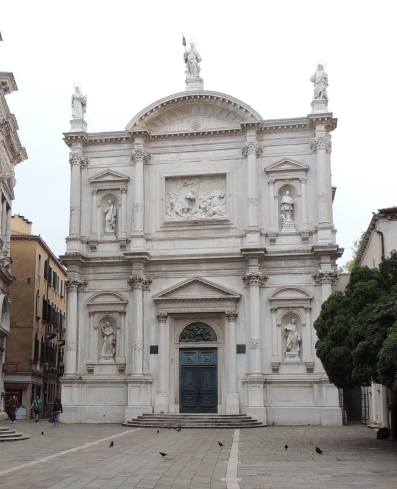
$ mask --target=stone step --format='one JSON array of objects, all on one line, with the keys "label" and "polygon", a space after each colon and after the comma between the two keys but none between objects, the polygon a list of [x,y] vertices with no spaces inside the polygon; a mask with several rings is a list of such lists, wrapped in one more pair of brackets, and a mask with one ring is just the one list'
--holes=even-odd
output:
[{"label": "stone step", "polygon": [[0,433],[0,442],[13,441],[18,441],[30,438],[30,435],[23,435],[22,433],[18,433],[14,430],[12,430],[8,428],[1,428]]},{"label": "stone step", "polygon": [[123,424],[125,426],[151,428],[175,428],[179,426],[183,428],[215,428],[230,429],[249,428],[264,427],[267,426],[249,416],[245,415],[227,415],[207,413],[176,413],[174,414],[145,414]]}]

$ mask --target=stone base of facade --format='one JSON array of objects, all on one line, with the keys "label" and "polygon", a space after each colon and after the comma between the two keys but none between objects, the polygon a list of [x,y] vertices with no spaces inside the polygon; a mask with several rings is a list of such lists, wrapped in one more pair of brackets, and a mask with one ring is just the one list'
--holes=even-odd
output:
[{"label": "stone base of facade", "polygon": [[239,399],[239,395],[236,391],[236,393],[228,393],[226,399],[226,414],[240,414]]},{"label": "stone base of facade", "polygon": [[154,412],[158,414],[161,413],[168,413],[169,411],[169,397],[167,393],[157,393],[155,397],[155,399]]},{"label": "stone base of facade", "polygon": [[105,405],[101,406],[95,405],[82,405],[78,406],[74,405],[69,405],[67,406],[63,406],[63,412],[61,415],[61,423],[69,424],[92,423],[121,423],[125,421],[125,406],[117,405]]},{"label": "stone base of facade", "polygon": [[246,414],[266,425],[268,424],[267,418],[268,420],[267,412],[267,408],[262,406],[263,407],[247,407],[243,410],[245,415]]},{"label": "stone base of facade", "polygon": [[296,406],[294,407],[273,407],[267,408],[267,417],[269,425],[310,425],[333,426],[338,426],[342,425],[342,412],[340,407],[326,407],[322,408],[316,407],[302,407]]}]

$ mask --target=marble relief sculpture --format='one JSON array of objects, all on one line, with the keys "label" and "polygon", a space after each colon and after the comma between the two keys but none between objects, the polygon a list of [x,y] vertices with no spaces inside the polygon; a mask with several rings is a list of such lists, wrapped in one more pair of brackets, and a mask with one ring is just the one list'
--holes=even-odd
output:
[{"label": "marble relief sculpture", "polygon": [[195,42],[190,42],[190,49],[184,53],[184,61],[186,65],[187,71],[187,78],[199,78],[201,70],[199,64],[202,60],[200,55],[195,46]]},{"label": "marble relief sculpture", "polygon": [[318,64],[315,73],[311,76],[310,80],[314,85],[314,93],[313,100],[328,99],[327,92],[326,90],[328,86],[328,76],[325,72],[322,64]]},{"label": "marble relief sculpture", "polygon": [[[169,190],[166,195],[166,218],[179,220],[186,219],[193,219],[222,218],[226,216],[226,192],[221,187],[225,187],[225,179],[219,176],[213,181],[205,177],[194,177],[187,179],[180,179],[176,178],[167,183]],[[220,187],[216,188],[217,184]]]},{"label": "marble relief sculpture", "polygon": [[86,112],[87,101],[87,97],[82,94],[80,85],[76,83],[75,91],[72,95],[71,101],[72,115],[73,119],[83,119]]},{"label": "marble relief sculpture", "polygon": [[282,231],[296,231],[294,226],[293,215],[294,201],[290,195],[289,196],[289,191],[286,191],[284,195],[281,200],[281,211],[282,227]]},{"label": "marble relief sculpture", "polygon": [[102,348],[101,355],[115,355],[115,348],[116,342],[114,333],[114,329],[108,321],[104,323],[106,324],[102,324],[101,328],[103,336],[103,344]]},{"label": "marble relief sculpture", "polygon": [[115,234],[116,224],[116,218],[117,212],[115,203],[116,202],[109,199],[107,202],[108,204],[106,208],[104,209],[105,219],[105,233],[110,234]]},{"label": "marble relief sculpture", "polygon": [[285,352],[299,353],[300,349],[301,336],[298,331],[296,324],[296,319],[292,318],[289,324],[284,327],[284,333],[287,338],[286,343],[286,347]]}]

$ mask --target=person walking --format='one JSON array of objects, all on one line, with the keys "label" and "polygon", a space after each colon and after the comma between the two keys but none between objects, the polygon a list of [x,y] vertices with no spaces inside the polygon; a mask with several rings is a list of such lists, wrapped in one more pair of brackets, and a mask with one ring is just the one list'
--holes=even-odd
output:
[{"label": "person walking", "polygon": [[16,412],[19,407],[19,404],[17,400],[15,395],[14,395],[9,403],[10,408],[11,412],[10,414],[10,418],[13,423],[15,423],[16,416]]},{"label": "person walking", "polygon": [[30,408],[34,410],[35,418],[35,422],[38,422],[42,409],[42,400],[41,400],[39,395],[37,395]]},{"label": "person walking", "polygon": [[63,411],[61,401],[59,398],[56,398],[54,402],[52,413],[52,416],[53,414],[55,418],[54,421],[54,427],[57,426],[59,427],[60,423],[60,416]]}]

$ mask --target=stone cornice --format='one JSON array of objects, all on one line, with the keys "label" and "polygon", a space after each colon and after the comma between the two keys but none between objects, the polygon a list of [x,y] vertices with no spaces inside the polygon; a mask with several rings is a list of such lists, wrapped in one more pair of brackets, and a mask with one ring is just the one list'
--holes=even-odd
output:
[{"label": "stone cornice", "polygon": [[81,132],[76,132],[74,133],[70,132],[68,133],[64,133],[64,138],[65,144],[69,147],[71,147],[73,143],[81,143],[82,145],[86,144],[88,140],[88,136],[87,133]]}]

